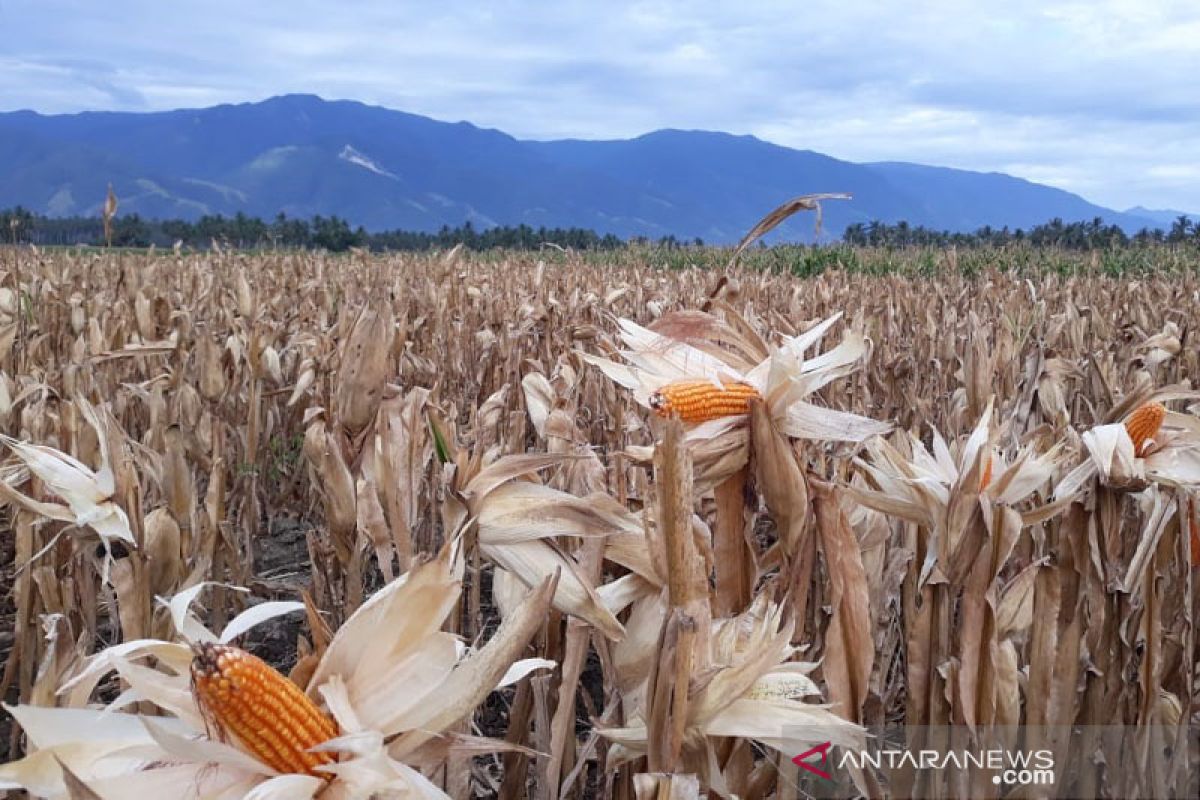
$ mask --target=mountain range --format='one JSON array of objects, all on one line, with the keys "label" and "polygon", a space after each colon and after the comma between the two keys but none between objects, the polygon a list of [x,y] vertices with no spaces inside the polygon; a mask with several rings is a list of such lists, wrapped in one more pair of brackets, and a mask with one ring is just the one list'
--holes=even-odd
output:
[{"label": "mountain range", "polygon": [[[48,116],[29,111],[0,113],[0,209],[20,204],[35,212],[55,216],[99,214],[109,182],[120,200],[119,213],[166,219],[241,212],[260,217],[337,215],[368,229],[436,230],[444,225],[581,227],[623,236],[699,238],[716,243],[736,241],[762,214],[798,193],[849,192],[854,199],[824,204],[825,235],[836,236],[850,223],[905,221],[941,230],[970,231],[985,225],[1028,228],[1058,216],[1068,222],[1100,217],[1129,231],[1166,226],[1181,212],[1136,208],[1121,212],[1095,205],[1072,193],[1011,176],[897,162],[854,163],[811,151],[787,148],[752,137],[701,131],[661,130],[627,140],[528,141],[463,122],[451,123],[351,101],[327,101],[311,95],[286,95],[254,103],[152,113],[91,112]],[[804,239],[813,236],[812,220],[789,221],[781,235]]]}]

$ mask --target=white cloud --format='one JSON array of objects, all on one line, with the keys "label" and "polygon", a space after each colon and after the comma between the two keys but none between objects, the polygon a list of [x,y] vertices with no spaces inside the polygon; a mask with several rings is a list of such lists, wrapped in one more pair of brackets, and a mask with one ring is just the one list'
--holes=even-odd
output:
[{"label": "white cloud", "polygon": [[1195,77],[1200,71],[1200,6],[1191,0],[1141,0],[966,2],[960,0],[761,2],[529,2],[338,3],[212,0],[201,4],[165,4],[143,0],[78,1],[0,0],[6,54],[0,59],[0,108],[61,112],[95,108],[149,110],[251,100],[292,91],[355,99],[446,119],[464,119],[526,137],[622,138],[662,127],[722,129],[855,160],[908,160],[986,170],[1002,170],[1053,183],[1110,206],[1172,206],[1200,212],[1200,114]]}]

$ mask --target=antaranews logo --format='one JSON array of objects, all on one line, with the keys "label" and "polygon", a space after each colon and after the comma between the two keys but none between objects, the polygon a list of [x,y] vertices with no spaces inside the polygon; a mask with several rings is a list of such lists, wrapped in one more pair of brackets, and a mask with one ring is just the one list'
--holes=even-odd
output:
[{"label": "antaranews logo", "polygon": [[819,768],[808,762],[809,758],[817,754],[820,754],[820,764],[825,765],[829,751],[832,746],[832,741],[826,741],[812,748],[805,752],[793,757],[792,761],[795,765],[812,773],[826,780],[832,780],[831,774]]},{"label": "antaranews logo", "polygon": [[834,756],[829,755],[833,745],[831,741],[825,741],[792,758],[792,762],[798,767],[826,781],[835,780],[830,770],[835,768],[841,771],[870,769],[889,771],[906,769],[915,770],[985,770],[994,773],[991,778],[992,784],[1006,786],[1051,786],[1055,784],[1054,755],[1050,749],[1024,750],[1010,750],[998,747],[978,749],[950,749],[946,750],[926,749],[910,750],[905,748],[845,749]]},{"label": "antaranews logo", "polygon": [[[868,788],[890,798],[969,798],[973,800],[1050,793],[1058,797],[1121,797],[1125,800],[1149,800],[1160,797],[1200,797],[1200,725],[1185,726],[1000,726],[969,728],[965,726],[874,726],[850,736],[843,728],[824,731],[827,741],[816,741],[812,727],[781,728],[781,738],[798,772],[793,776],[808,797],[841,799],[861,797]],[[1098,792],[1098,787],[1110,787],[1112,792]]]}]

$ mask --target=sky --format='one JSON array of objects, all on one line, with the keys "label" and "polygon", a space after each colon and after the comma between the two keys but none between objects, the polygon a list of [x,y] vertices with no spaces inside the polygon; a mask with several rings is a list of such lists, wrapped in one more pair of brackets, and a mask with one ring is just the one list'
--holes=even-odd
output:
[{"label": "sky", "polygon": [[30,108],[47,114],[95,110],[149,111],[259,100],[283,93],[313,93],[329,99],[352,99],[452,121],[465,120],[524,138],[625,138],[661,128],[723,130],[854,161],[898,160],[1007,173],[1063,188],[1117,210],[1136,205],[1200,212],[1200,6],[1196,0],[1095,0],[1088,2],[970,0],[723,2],[704,0],[509,2],[307,2],[303,0],[209,0],[199,3],[132,0],[0,0],[0,111]]}]

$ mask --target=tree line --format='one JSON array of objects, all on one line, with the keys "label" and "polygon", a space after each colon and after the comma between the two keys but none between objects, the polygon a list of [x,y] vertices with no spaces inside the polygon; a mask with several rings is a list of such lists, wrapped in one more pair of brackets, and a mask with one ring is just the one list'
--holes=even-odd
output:
[{"label": "tree line", "polygon": [[922,226],[912,226],[903,221],[890,225],[882,222],[856,223],[847,227],[843,234],[843,242],[850,245],[880,247],[931,246],[986,246],[995,247],[1023,243],[1041,247],[1056,247],[1075,250],[1108,249],[1133,245],[1200,243],[1200,223],[1182,214],[1174,220],[1169,230],[1144,228],[1131,236],[1115,224],[1106,225],[1100,216],[1085,222],[1065,223],[1060,217],[1027,230],[984,226],[971,233],[940,231]]},{"label": "tree line", "polygon": [[[589,229],[504,226],[477,229],[468,221],[456,227],[444,226],[436,232],[397,230],[370,232],[339,217],[318,215],[306,220],[280,213],[270,222],[240,212],[232,216],[206,215],[194,221],[178,219],[150,220],[131,213],[113,219],[112,245],[120,247],[170,247],[177,243],[197,250],[211,247],[213,243],[241,249],[322,249],[337,253],[355,247],[377,250],[425,251],[462,245],[472,250],[505,249],[533,250],[548,245],[579,250],[612,250],[631,244],[641,246],[656,245],[670,250],[703,246],[702,239],[682,240],[670,235],[654,241],[638,236],[626,241],[612,234],[601,235]],[[1200,222],[1180,215],[1167,230],[1144,228],[1131,236],[1115,225],[1106,225],[1099,216],[1090,221],[1067,223],[1058,218],[1027,230],[985,226],[968,233],[936,230],[903,222],[889,224],[879,221],[852,224],[845,229],[841,241],[847,245],[870,247],[927,247],[931,246],[996,247],[1023,243],[1035,246],[1081,250],[1108,249],[1133,245],[1200,243]],[[0,241],[48,246],[104,245],[104,222],[98,217],[51,217],[35,214],[20,206],[0,211]]]},{"label": "tree line", "polygon": [[[112,245],[118,247],[171,247],[177,242],[194,249],[208,248],[214,244],[242,249],[320,249],[338,253],[356,247],[378,250],[422,251],[448,248],[460,244],[476,251],[497,248],[535,249],[547,244],[572,249],[613,249],[625,245],[620,238],[581,228],[534,228],[528,225],[492,227],[479,230],[468,221],[454,228],[444,226],[436,232],[396,230],[370,232],[339,217],[318,215],[307,220],[279,214],[269,222],[240,212],[232,216],[206,215],[194,221],[178,219],[151,220],[137,214],[119,215],[113,220]],[[103,220],[92,217],[46,217],[20,207],[0,211],[0,241],[48,246],[101,245],[105,243]]]}]

